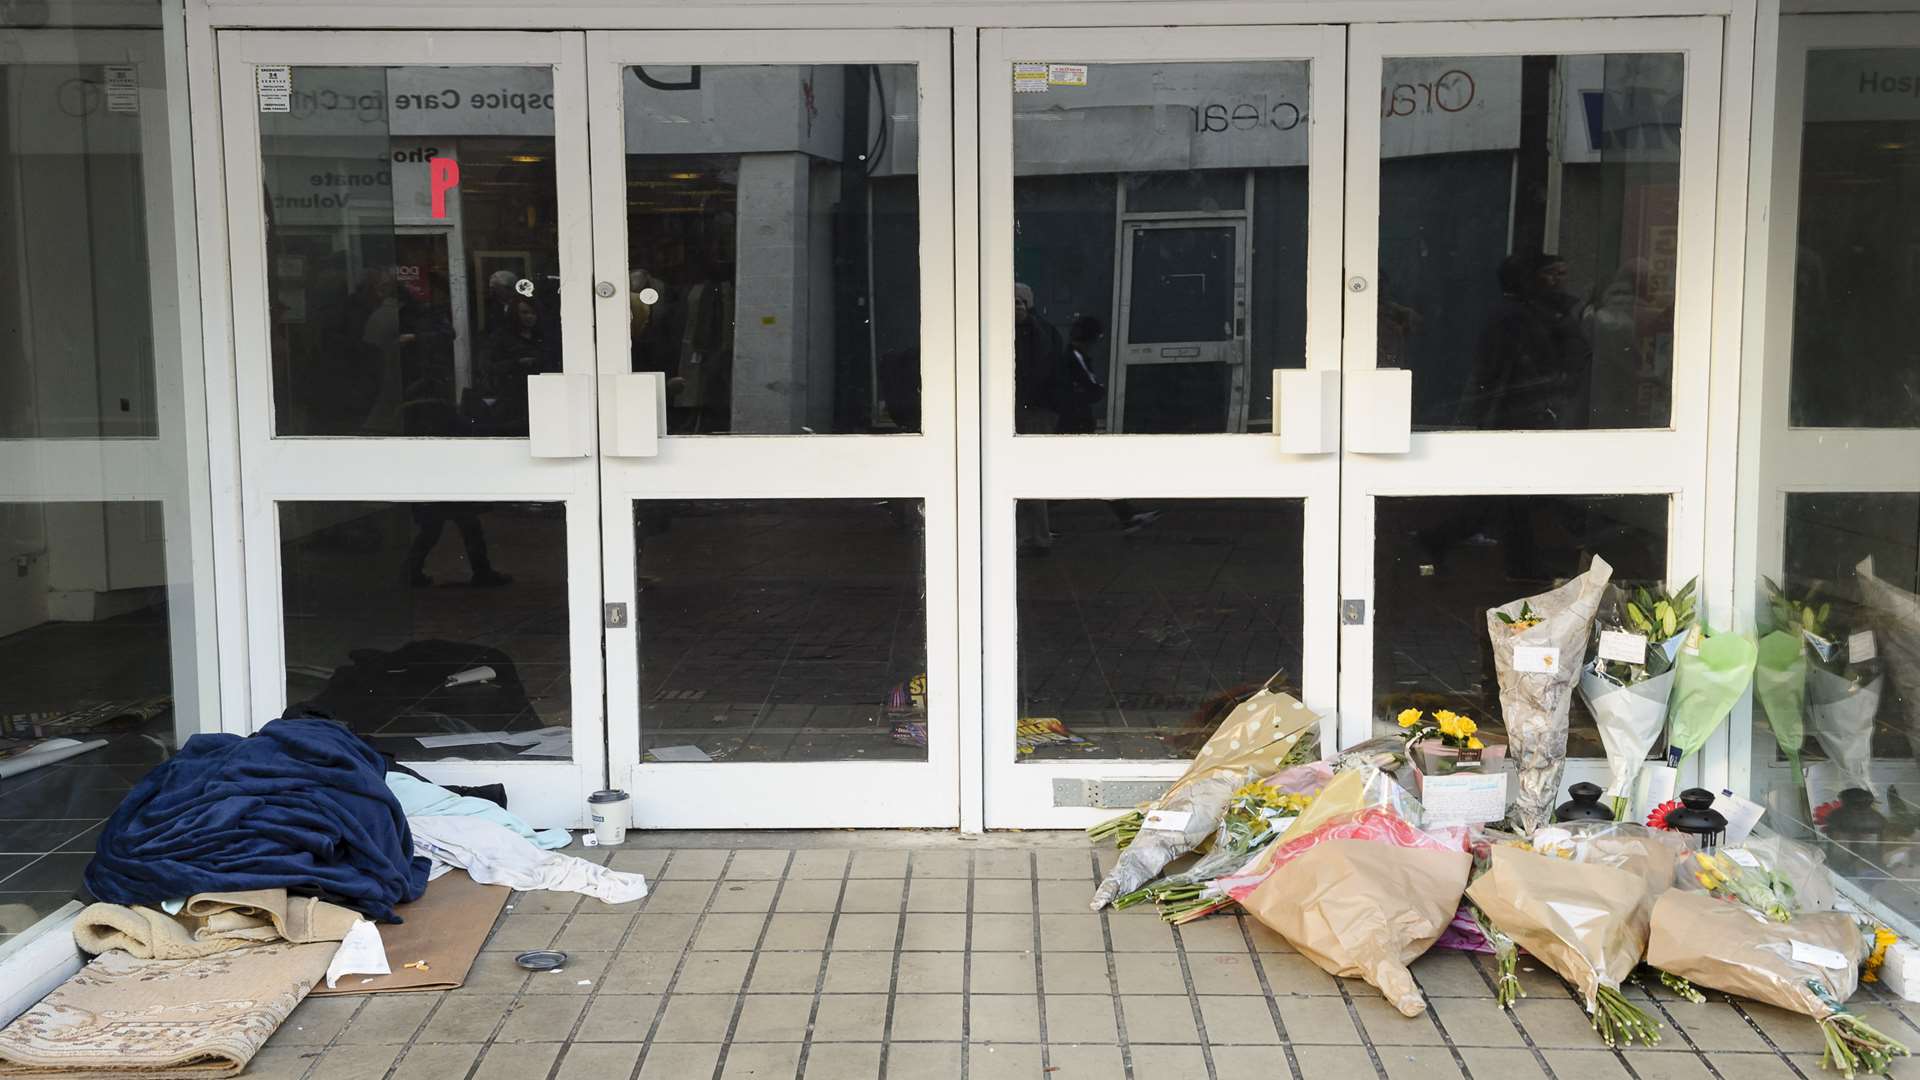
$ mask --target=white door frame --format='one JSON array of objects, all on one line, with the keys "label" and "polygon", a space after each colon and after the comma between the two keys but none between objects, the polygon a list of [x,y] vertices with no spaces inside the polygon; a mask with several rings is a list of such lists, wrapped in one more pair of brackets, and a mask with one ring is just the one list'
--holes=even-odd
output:
[{"label": "white door frame", "polygon": [[[1920,431],[1910,428],[1795,427],[1789,421],[1808,53],[1818,50],[1897,50],[1920,55],[1920,14],[1905,14],[1787,15],[1780,19],[1770,157],[1761,166],[1769,178],[1771,211],[1761,240],[1765,253],[1765,273],[1750,276],[1747,289],[1760,301],[1755,317],[1763,323],[1759,361],[1748,369],[1745,380],[1759,395],[1748,394],[1740,426],[1752,475],[1743,475],[1735,534],[1743,540],[1734,565],[1744,601],[1764,611],[1759,576],[1765,575],[1783,583],[1787,498],[1796,493],[1920,493]],[[1742,746],[1738,766],[1755,770],[1748,783],[1756,790],[1791,785],[1786,765],[1753,761],[1750,747]],[[1904,783],[1919,762],[1878,759],[1875,781]],[[1755,705],[1749,732],[1765,726],[1764,713]]]},{"label": "white door frame", "polygon": [[[285,647],[277,500],[564,502],[566,515],[573,758],[569,761],[419,762],[418,771],[438,782],[462,784],[504,782],[516,813],[542,827],[583,826],[586,793],[601,785],[605,767],[601,680],[598,477],[593,458],[533,459],[528,439],[276,438],[272,432],[273,399],[268,362],[269,318],[260,139],[255,84],[256,66],[549,66],[553,69],[555,142],[564,373],[592,384],[594,361],[584,38],[579,33],[294,31],[231,31],[218,34],[236,386],[249,636],[249,719],[254,729],[285,708]],[[583,409],[578,421],[591,431],[593,414]]]},{"label": "white door frame", "polygon": [[1346,30],[1336,26],[1167,28],[1149,34],[1127,29],[1045,30],[983,29],[979,49],[980,263],[978,302],[982,319],[982,609],[985,637],[982,712],[986,827],[1083,827],[1113,813],[1110,809],[1054,805],[1053,780],[1108,778],[1172,779],[1187,767],[1184,761],[1017,761],[1015,720],[1019,712],[1014,505],[1017,499],[1224,497],[1291,498],[1304,500],[1302,691],[1306,704],[1328,718],[1322,738],[1332,746],[1335,701],[1339,475],[1338,454],[1283,454],[1277,437],[1264,434],[1028,436],[1014,435],[1013,315],[1013,62],[1037,58],[1076,63],[1138,63],[1270,60],[1311,62],[1309,153],[1306,367],[1315,371],[1339,371],[1339,251]]},{"label": "white door frame", "polygon": [[[206,515],[194,511],[208,502],[206,421],[199,387],[202,376],[197,320],[191,316],[200,289],[193,247],[192,168],[187,154],[186,93],[168,79],[180,67],[181,16],[170,7],[150,30],[112,27],[8,31],[4,58],[10,66],[128,64],[135,68],[146,271],[155,287],[147,297],[156,432],[150,437],[46,437],[0,440],[0,503],[155,502],[162,512],[174,735],[177,745],[197,732],[218,730],[219,667],[217,659],[211,529]],[[0,252],[11,265],[14,252]]]},{"label": "white door frame", "polygon": [[[947,30],[776,31],[592,32],[587,47],[592,126],[596,280],[615,284],[614,295],[596,302],[599,371],[603,380],[630,376],[624,72],[632,64],[913,64],[917,66],[922,433],[915,435],[787,435],[661,436],[656,457],[601,457],[606,599],[637,606],[633,501],[637,498],[722,499],[924,499],[928,662],[927,755],[923,762],[643,763],[639,742],[647,703],[639,700],[639,618],[605,633],[612,784],[634,793],[636,819],[649,827],[951,827],[960,824],[959,516],[956,484],[954,243],[951,36]],[[614,413],[615,394],[605,394],[602,423],[609,436],[646,418]]]},{"label": "white door frame", "polygon": [[[1687,54],[1683,120],[1671,428],[1646,430],[1412,432],[1407,454],[1372,454],[1349,449],[1343,454],[1341,596],[1366,601],[1367,623],[1341,627],[1341,738],[1349,744],[1371,737],[1374,711],[1375,498],[1400,496],[1559,494],[1662,494],[1670,497],[1667,569],[1675,586],[1699,574],[1705,554],[1709,387],[1713,340],[1715,237],[1723,21],[1715,16],[1480,23],[1364,25],[1350,31],[1350,103],[1377,101],[1386,57],[1654,52]],[[1351,107],[1349,112],[1346,229],[1346,274],[1370,283],[1378,279],[1380,114],[1377,108]],[[1383,384],[1376,381],[1378,288],[1346,292],[1344,439],[1379,426]],[[1726,743],[1716,739],[1688,767],[1724,776]],[[1604,758],[1569,761],[1567,780],[1605,778]]]}]

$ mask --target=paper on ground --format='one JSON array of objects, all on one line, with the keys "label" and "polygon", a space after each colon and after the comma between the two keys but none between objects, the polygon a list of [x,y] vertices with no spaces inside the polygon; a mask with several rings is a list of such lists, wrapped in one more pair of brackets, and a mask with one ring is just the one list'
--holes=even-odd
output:
[{"label": "paper on ground", "polygon": [[334,988],[339,978],[348,975],[389,975],[390,970],[386,952],[376,924],[362,919],[351,927],[327,969],[326,984],[329,989]]},{"label": "paper on ground", "polygon": [[689,745],[655,747],[646,752],[653,760],[663,762],[709,762],[713,758],[697,746]]},{"label": "paper on ground", "polygon": [[495,744],[514,746],[532,746],[564,734],[570,734],[571,729],[566,727],[550,727],[531,731],[520,731],[472,732],[419,736],[414,737],[423,747],[432,748]]}]

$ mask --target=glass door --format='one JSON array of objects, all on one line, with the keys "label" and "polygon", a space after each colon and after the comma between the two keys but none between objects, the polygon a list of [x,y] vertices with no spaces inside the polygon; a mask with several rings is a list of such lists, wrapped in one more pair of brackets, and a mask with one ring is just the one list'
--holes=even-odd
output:
[{"label": "glass door", "polygon": [[982,393],[986,824],[990,827],[1080,827],[1139,802],[1142,790],[1182,772],[1230,696],[1271,681],[1331,718],[1335,701],[1338,532],[1339,259],[1344,36],[1338,27],[1124,30],[987,30],[980,43]]},{"label": "glass door", "polygon": [[291,705],[311,701],[435,781],[506,784],[514,811],[545,827],[582,823],[585,793],[604,783],[600,642],[601,599],[584,39],[580,34],[231,32],[219,37],[239,402],[253,725]]},{"label": "glass door", "polygon": [[604,571],[612,783],[634,793],[636,819],[651,827],[953,826],[960,820],[950,38],[946,32],[612,33],[590,37]]},{"label": "glass door", "polygon": [[[1484,613],[1489,607],[1545,591],[1604,556],[1620,583],[1685,583],[1702,569],[1721,22],[1707,18],[1355,27],[1350,35],[1346,244],[1341,596],[1365,604],[1365,618],[1341,628],[1341,735],[1348,744],[1391,730],[1402,707],[1449,708],[1496,728],[1501,714]],[[1591,715],[1574,695],[1565,780],[1605,780],[1605,758]],[[1724,774],[1724,733],[1706,754]]]}]

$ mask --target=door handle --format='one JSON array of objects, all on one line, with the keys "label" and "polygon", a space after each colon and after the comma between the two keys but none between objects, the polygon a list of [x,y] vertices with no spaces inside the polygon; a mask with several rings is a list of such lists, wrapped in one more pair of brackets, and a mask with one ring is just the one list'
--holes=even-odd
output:
[{"label": "door handle", "polygon": [[1348,408],[1344,443],[1347,449],[1356,453],[1397,455],[1409,453],[1411,446],[1411,405],[1412,371],[1404,368],[1372,368],[1347,372]]},{"label": "door handle", "polygon": [[585,374],[543,373],[526,376],[530,455],[535,458],[556,459],[585,458],[593,452],[592,377]]},{"label": "door handle", "polygon": [[608,434],[603,451],[608,457],[645,458],[658,456],[661,433],[666,429],[666,393],[664,372],[638,372],[602,375],[603,429]]},{"label": "door handle", "polygon": [[1340,372],[1331,370],[1275,369],[1272,374],[1272,386],[1274,426],[1283,453],[1308,455],[1334,452],[1339,446]]}]

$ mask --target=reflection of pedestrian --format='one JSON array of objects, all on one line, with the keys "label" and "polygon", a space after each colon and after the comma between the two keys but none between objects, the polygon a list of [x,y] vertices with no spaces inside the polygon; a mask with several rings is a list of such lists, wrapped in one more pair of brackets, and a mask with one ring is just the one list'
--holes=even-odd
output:
[{"label": "reflection of pedestrian", "polygon": [[[1048,435],[1060,432],[1062,389],[1066,348],[1057,330],[1038,315],[1034,292],[1028,285],[1016,283],[1014,301],[1015,430],[1017,434]],[[1016,528],[1018,552],[1023,555],[1050,555],[1052,538],[1046,499],[1032,497],[1016,503]]]},{"label": "reflection of pedestrian", "polygon": [[419,587],[431,586],[434,580],[423,571],[426,561],[450,521],[458,528],[464,543],[471,574],[471,584],[478,587],[504,586],[513,580],[511,576],[496,571],[491,564],[484,531],[478,516],[487,504],[462,502],[422,502],[412,504],[411,509],[416,527],[416,534],[406,557],[406,573],[410,584]]},{"label": "reflection of pedestrian", "polygon": [[[1093,405],[1106,397],[1107,389],[1095,373],[1094,353],[1104,336],[1104,325],[1093,316],[1079,315],[1071,319],[1058,387],[1059,422],[1058,431],[1062,434],[1093,434],[1097,430]],[[1126,532],[1132,533],[1151,523],[1160,516],[1157,511],[1137,512],[1128,499],[1106,500],[1106,505]]]},{"label": "reflection of pedestrian", "polygon": [[557,370],[557,365],[549,364],[549,350],[535,306],[530,300],[520,299],[512,305],[512,321],[490,333],[482,354],[480,391],[492,403],[492,413],[497,422],[496,433],[504,435],[526,435],[528,430],[526,377],[540,372]]},{"label": "reflection of pedestrian", "polygon": [[1502,261],[1498,274],[1502,295],[1482,330],[1461,418],[1467,428],[1482,430],[1533,430],[1587,427],[1587,391],[1593,354],[1582,333],[1579,301],[1562,290],[1567,266],[1561,258],[1536,251],[1511,255]]}]

